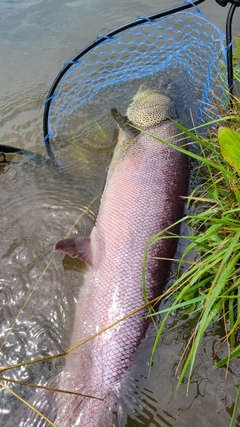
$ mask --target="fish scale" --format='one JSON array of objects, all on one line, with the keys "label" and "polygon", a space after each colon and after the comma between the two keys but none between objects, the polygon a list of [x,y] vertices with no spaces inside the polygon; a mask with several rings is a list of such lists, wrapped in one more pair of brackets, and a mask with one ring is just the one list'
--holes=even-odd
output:
[{"label": "fish scale", "polygon": [[[76,311],[75,327],[72,338],[72,346],[86,337],[112,324],[145,303],[142,293],[142,268],[144,260],[147,239],[156,233],[180,219],[183,211],[183,202],[180,196],[187,194],[188,174],[187,160],[185,156],[141,133],[132,145],[127,154],[120,162],[115,160],[109,171],[110,178],[106,184],[96,224],[91,234],[93,257],[93,265],[87,276],[87,285],[79,301],[79,306]],[[85,385],[83,391],[103,396],[107,394],[110,404],[92,401],[83,402],[81,406],[82,419],[81,426],[111,426],[111,413],[108,406],[114,410],[116,386],[121,383],[138,345],[146,332],[149,322],[144,316],[149,312],[145,309],[129,318],[100,336],[92,340],[88,349],[83,347],[69,357],[66,368],[73,379],[75,375],[75,389],[84,376],[81,370],[81,362],[78,370],[73,369],[74,360],[80,360],[88,355],[89,359],[88,367],[84,367],[88,373],[84,380]],[[149,259],[147,263],[147,292],[149,301],[160,294],[166,282],[169,270],[169,263],[165,261]],[[159,241],[151,250],[149,255],[173,258],[176,247],[176,239]],[[168,121],[159,126],[149,129],[149,132],[162,139],[177,134],[177,129],[173,123]],[[62,426],[68,426],[69,414],[78,412],[71,403],[66,403],[61,420]],[[83,337],[79,327],[84,318],[90,326]],[[91,313],[79,309],[83,307],[91,306]],[[70,425],[78,425],[73,414]],[[172,138],[171,142],[179,145],[176,139]],[[78,400],[71,397],[72,402]],[[67,406],[71,404],[71,412]]]}]

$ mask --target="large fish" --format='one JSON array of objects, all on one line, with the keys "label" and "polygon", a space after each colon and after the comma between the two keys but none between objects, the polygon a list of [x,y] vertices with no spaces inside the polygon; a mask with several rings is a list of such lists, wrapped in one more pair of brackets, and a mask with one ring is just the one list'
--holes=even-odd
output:
[{"label": "large fish", "polygon": [[[108,173],[96,224],[89,237],[61,240],[55,245],[54,251],[61,251],[85,261],[88,267],[83,286],[80,291],[76,310],[71,347],[119,320],[145,303],[142,290],[142,271],[147,241],[149,237],[171,225],[183,216],[183,201],[182,196],[186,195],[188,187],[188,166],[186,156],[133,128],[131,123],[162,139],[166,139],[176,145],[181,145],[175,137],[179,130],[168,118],[178,119],[173,101],[167,96],[155,89],[141,86],[128,109],[126,116],[122,116],[116,109],[112,109],[112,114],[119,126],[119,137]],[[127,375],[127,369],[131,363],[136,349],[146,332],[149,322],[145,316],[148,312],[146,308],[130,317],[78,348],[67,356],[65,369],[60,381],[59,388],[86,393],[105,399],[101,401],[89,398],[69,395],[61,397],[55,422],[56,427],[109,427],[119,422],[113,417],[116,407],[118,390]],[[146,278],[147,282],[147,296],[150,300],[160,295],[166,283],[169,272],[169,262],[151,257],[160,257],[173,258],[176,250],[176,239],[165,239],[158,242],[151,248],[147,262]],[[171,231],[178,232],[176,227]],[[31,426],[46,424],[32,424]]]}]

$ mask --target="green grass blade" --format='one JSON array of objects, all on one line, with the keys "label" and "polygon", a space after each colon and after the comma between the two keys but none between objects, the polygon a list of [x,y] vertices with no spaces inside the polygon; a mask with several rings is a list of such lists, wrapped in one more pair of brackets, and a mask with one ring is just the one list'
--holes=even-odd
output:
[{"label": "green grass blade", "polygon": [[218,362],[216,363],[215,367],[218,368],[222,367],[223,366],[228,363],[235,358],[239,357],[240,355],[240,345],[238,345],[230,354],[222,359]]},{"label": "green grass blade", "polygon": [[237,395],[235,401],[233,412],[231,419],[231,422],[229,427],[233,427],[234,426],[234,422],[238,406],[240,398],[240,384],[237,389]]},{"label": "green grass blade", "polygon": [[197,297],[181,303],[171,305],[171,306],[164,309],[162,309],[154,313],[149,314],[148,317],[151,317],[155,315],[158,315],[176,310],[180,308],[184,308],[188,305],[193,305],[197,303],[198,302],[202,302],[206,300],[206,296],[202,295],[202,296]]}]

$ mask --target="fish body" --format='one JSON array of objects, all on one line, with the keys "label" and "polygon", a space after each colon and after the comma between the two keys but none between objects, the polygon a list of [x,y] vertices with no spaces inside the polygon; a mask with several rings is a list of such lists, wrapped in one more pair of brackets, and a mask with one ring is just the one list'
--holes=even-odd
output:
[{"label": "fish body", "polygon": [[[145,304],[142,288],[142,273],[147,241],[150,237],[179,220],[183,214],[183,196],[187,194],[188,184],[188,166],[186,156],[172,149],[141,132],[131,132],[131,123],[162,139],[170,138],[170,142],[176,145],[181,145],[174,136],[179,131],[167,117],[177,118],[174,105],[170,98],[155,90],[140,88],[128,110],[124,120],[120,113],[117,117],[120,125],[119,138],[109,170],[96,223],[89,238],[59,240],[54,249],[84,260],[89,267],[79,294],[71,342],[71,347],[97,333]],[[59,427],[109,427],[119,422],[112,417],[116,409],[118,390],[127,374],[127,369],[132,362],[135,350],[146,333],[150,320],[145,317],[149,311],[145,308],[96,337],[67,355],[65,368],[58,387],[100,397],[103,401],[84,397],[65,395],[61,398],[55,423]],[[173,258],[176,250],[177,239],[163,239],[150,248],[146,271],[147,297],[150,300],[160,295],[166,283],[169,272],[169,262],[155,257]],[[171,232],[179,232],[178,228],[174,227]]]},{"label": "fish body", "polygon": [[[153,235],[169,226],[181,218],[183,213],[183,201],[181,197],[186,195],[188,187],[188,166],[187,157],[141,132],[129,133],[129,122],[162,139],[170,138],[171,143],[180,144],[174,136],[179,131],[167,117],[177,118],[174,105],[170,98],[155,90],[149,90],[141,87],[136,95],[125,116],[125,124],[119,132],[119,138],[109,170],[96,224],[82,251],[82,240],[60,241],[54,248],[87,261],[90,269],[86,275],[84,286],[80,293],[77,305],[71,347],[127,315],[145,303],[142,290],[142,272],[147,240]],[[116,400],[117,389],[127,372],[137,346],[146,333],[149,322],[144,316],[148,313],[147,309],[143,309],[92,340],[68,355],[66,369],[70,383],[63,381],[62,388],[80,389],[96,396],[105,397],[104,402],[89,399],[67,398],[64,410],[59,412],[60,427],[70,426],[106,427],[112,425],[112,414]],[[147,296],[150,300],[158,296],[166,283],[169,272],[169,262],[149,257],[146,270]],[[173,258],[176,250],[176,239],[165,239],[158,242],[151,248],[149,256]],[[178,231],[176,226],[172,231]]]}]

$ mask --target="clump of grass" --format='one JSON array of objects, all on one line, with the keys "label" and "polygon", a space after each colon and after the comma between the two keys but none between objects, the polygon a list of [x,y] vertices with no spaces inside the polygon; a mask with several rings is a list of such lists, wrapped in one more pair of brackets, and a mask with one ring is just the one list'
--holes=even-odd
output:
[{"label": "clump of grass", "polygon": [[[190,211],[195,210],[194,214],[190,214],[182,220],[188,222],[193,235],[180,237],[188,239],[189,243],[183,254],[178,270],[179,274],[174,284],[169,290],[172,300],[171,306],[156,313],[164,316],[158,331],[152,351],[151,362],[168,317],[172,312],[180,309],[189,311],[189,307],[198,315],[197,322],[180,362],[179,385],[188,375],[187,392],[189,387],[194,365],[200,342],[210,324],[219,321],[223,322],[226,334],[220,341],[219,350],[225,344],[228,350],[228,355],[218,361],[215,366],[220,367],[226,365],[235,358],[240,356],[240,344],[238,340],[238,334],[240,322],[240,162],[240,101],[234,97],[231,114],[220,120],[226,124],[213,132],[210,138],[205,140],[180,125],[177,126],[198,145],[201,155],[189,152],[188,155],[200,161],[200,171],[205,177],[205,182],[196,189],[188,199]],[[147,258],[150,248],[160,239],[178,237],[173,235],[170,228],[150,238],[147,243],[145,262],[143,268],[143,288],[146,295],[145,271]],[[198,258],[180,275],[185,258],[193,251]],[[233,424],[238,402],[240,398],[239,388],[235,404],[235,411],[232,416],[231,425]],[[180,151],[187,153],[184,148],[176,148]],[[170,146],[169,141],[161,141]]]}]

